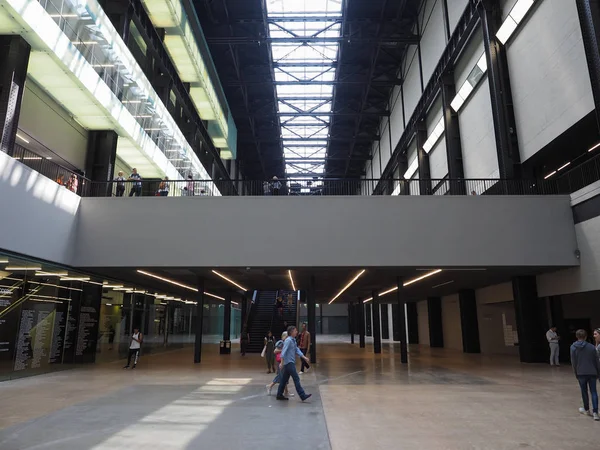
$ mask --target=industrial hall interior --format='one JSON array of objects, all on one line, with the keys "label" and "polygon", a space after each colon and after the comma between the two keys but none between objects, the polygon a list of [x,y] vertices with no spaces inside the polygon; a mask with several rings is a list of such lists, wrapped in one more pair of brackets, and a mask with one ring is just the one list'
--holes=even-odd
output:
[{"label": "industrial hall interior", "polygon": [[291,448],[334,450],[398,449],[407,450],[600,449],[598,385],[600,378],[600,0],[0,0],[0,450],[275,450]]}]

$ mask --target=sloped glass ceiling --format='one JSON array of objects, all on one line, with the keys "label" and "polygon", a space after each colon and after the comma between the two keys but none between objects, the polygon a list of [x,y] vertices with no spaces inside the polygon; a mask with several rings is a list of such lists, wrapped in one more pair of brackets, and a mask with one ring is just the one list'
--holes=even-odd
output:
[{"label": "sloped glass ceiling", "polygon": [[342,0],[267,0],[267,10],[271,43],[272,60],[275,78],[286,172],[286,177],[295,177],[322,178],[325,171],[325,164],[334,90],[332,83],[335,79],[339,50],[339,40],[341,33]]}]

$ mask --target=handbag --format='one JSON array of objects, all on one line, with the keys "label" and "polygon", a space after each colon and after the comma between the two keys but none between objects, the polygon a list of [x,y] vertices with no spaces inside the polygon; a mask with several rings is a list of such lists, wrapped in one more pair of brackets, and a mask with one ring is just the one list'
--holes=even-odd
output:
[{"label": "handbag", "polygon": [[263,349],[261,353],[261,357],[263,357],[264,358],[266,354],[266,344],[263,348]]}]

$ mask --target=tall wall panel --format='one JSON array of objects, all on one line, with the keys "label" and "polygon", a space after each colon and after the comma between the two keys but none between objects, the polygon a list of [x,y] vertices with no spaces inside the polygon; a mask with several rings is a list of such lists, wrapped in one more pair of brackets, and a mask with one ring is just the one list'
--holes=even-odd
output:
[{"label": "tall wall panel", "polygon": [[[471,38],[463,51],[456,64],[455,71],[455,83],[458,91],[481,56],[484,52],[484,47],[481,29],[479,26],[473,33]],[[485,79],[479,82],[485,82]]]},{"label": "tall wall panel", "polygon": [[372,167],[373,179],[379,179],[381,174],[380,155],[380,151],[376,150],[373,156]]},{"label": "tall wall panel", "polygon": [[422,94],[420,78],[419,64],[416,46],[411,46],[407,52],[407,56],[405,62],[405,66],[403,71],[404,75],[404,94],[406,121],[408,122]]},{"label": "tall wall panel", "polygon": [[557,0],[543,0],[537,7],[522,27],[508,44],[507,52],[521,157],[522,161],[526,160],[594,109],[593,99],[576,6],[574,1]]},{"label": "tall wall panel", "polygon": [[[430,152],[429,154],[430,166],[430,171],[432,180],[439,180],[444,178],[448,173],[447,151],[445,137],[446,136],[442,135],[438,142]],[[432,184],[436,184],[436,182],[432,182]]]},{"label": "tall wall panel", "polygon": [[459,114],[459,120],[465,178],[469,179],[478,178],[498,178],[499,172],[490,96],[489,85],[487,79],[483,79],[476,90],[472,94],[468,101],[464,104]]},{"label": "tall wall panel", "polygon": [[421,38],[421,46],[424,82],[427,83],[433,72],[446,46],[446,31],[444,23],[442,0],[426,0],[420,20],[422,37]]},{"label": "tall wall panel", "polygon": [[462,350],[462,332],[460,314],[460,310],[458,298],[458,294],[453,295],[442,298],[442,321],[443,327],[444,347],[449,349]]},{"label": "tall wall panel", "polygon": [[417,304],[418,324],[419,342],[420,345],[430,346],[429,331],[428,310],[427,301],[419,301]]}]

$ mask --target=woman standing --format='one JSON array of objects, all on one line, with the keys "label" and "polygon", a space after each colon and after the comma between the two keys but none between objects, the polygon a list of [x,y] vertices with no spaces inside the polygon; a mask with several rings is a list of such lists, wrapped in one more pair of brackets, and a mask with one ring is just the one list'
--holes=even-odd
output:
[{"label": "woman standing", "polygon": [[275,365],[274,367],[275,356],[274,352],[275,348],[275,342],[274,337],[271,331],[269,330],[267,335],[264,339],[265,352],[265,356],[267,364],[268,372],[269,373],[275,372]]}]

